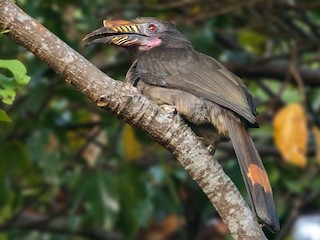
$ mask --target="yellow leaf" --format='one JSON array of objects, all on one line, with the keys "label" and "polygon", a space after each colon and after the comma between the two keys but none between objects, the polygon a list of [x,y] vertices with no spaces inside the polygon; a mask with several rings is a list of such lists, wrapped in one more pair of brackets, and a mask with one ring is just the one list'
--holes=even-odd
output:
[{"label": "yellow leaf", "polygon": [[126,124],[123,131],[123,139],[124,151],[125,157],[129,160],[136,160],[142,157],[143,153],[141,144],[138,140],[135,135],[134,128],[127,124]]},{"label": "yellow leaf", "polygon": [[320,163],[320,129],[315,126],[313,128],[313,133],[315,138],[316,146],[316,160],[319,165]]},{"label": "yellow leaf", "polygon": [[197,4],[196,4],[192,6],[190,10],[192,10],[190,12],[194,14],[200,14],[202,10],[202,9],[201,5]]},{"label": "yellow leaf", "polygon": [[259,33],[248,29],[244,29],[238,32],[239,43],[246,48],[247,51],[252,52],[256,54],[260,54],[263,52],[264,46],[263,48],[264,45],[267,41],[268,40],[265,35]]},{"label": "yellow leaf", "polygon": [[70,146],[73,150],[77,150],[81,148],[85,143],[86,141],[85,137],[82,136],[80,137],[78,132],[74,131],[69,131],[68,130],[67,135],[69,142]]},{"label": "yellow leaf", "polygon": [[306,166],[307,162],[306,156],[307,148],[307,139],[308,135],[307,124],[307,119],[304,111],[301,105],[296,103],[288,105],[279,110],[275,117],[273,122],[274,128],[274,138],[275,144],[285,161],[302,168]]}]

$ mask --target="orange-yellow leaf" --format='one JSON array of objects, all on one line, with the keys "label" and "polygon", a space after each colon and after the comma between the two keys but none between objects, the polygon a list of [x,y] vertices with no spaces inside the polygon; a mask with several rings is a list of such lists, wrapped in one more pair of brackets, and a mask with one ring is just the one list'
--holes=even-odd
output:
[{"label": "orange-yellow leaf", "polygon": [[315,126],[313,128],[313,133],[315,138],[316,146],[316,160],[319,165],[320,163],[320,129]]},{"label": "orange-yellow leaf", "polygon": [[307,150],[307,139],[308,135],[307,124],[307,119],[303,107],[299,104],[291,104],[286,106],[279,110],[275,117],[273,122],[274,128],[274,138],[275,144],[284,159],[288,162],[296,166],[303,167],[307,164],[306,154]]},{"label": "orange-yellow leaf", "polygon": [[136,160],[142,157],[143,153],[141,144],[136,137],[134,130],[134,128],[127,124],[126,124],[123,131],[123,139],[124,153],[127,160]]}]

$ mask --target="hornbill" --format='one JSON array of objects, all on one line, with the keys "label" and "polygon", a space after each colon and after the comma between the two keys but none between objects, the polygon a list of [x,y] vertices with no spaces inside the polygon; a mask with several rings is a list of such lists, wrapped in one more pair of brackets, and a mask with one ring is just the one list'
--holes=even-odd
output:
[{"label": "hornbill", "polygon": [[237,157],[247,190],[251,198],[254,211],[262,223],[275,233],[279,230],[279,222],[269,180],[261,159],[252,139],[247,131],[247,127],[257,127],[256,118],[257,113],[253,99],[242,80],[226,69],[223,65],[213,58],[195,50],[190,43],[176,28],[174,24],[154,18],[141,17],[131,20],[103,20],[103,27],[88,34],[83,40],[87,41],[87,45],[94,44],[111,44],[126,48],[130,51],[133,57],[133,62],[126,75],[126,81],[130,83],[151,100],[160,105],[171,105],[183,116],[197,135],[208,145],[214,144],[230,138]]}]

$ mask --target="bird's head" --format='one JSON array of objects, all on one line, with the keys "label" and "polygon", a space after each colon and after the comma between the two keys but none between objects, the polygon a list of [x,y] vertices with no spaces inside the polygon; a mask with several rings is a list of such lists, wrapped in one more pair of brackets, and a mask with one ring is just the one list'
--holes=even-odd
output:
[{"label": "bird's head", "polygon": [[131,20],[103,20],[103,27],[87,34],[83,40],[88,43],[85,45],[98,44],[110,44],[120,46],[128,49],[132,51],[136,51],[143,52],[161,46],[165,46],[169,48],[191,47],[190,43],[176,28],[174,24],[154,18],[146,17],[142,17]]}]

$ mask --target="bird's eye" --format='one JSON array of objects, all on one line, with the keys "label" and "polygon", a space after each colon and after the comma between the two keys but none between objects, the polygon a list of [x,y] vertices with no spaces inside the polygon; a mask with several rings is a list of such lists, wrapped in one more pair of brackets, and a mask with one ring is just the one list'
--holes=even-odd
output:
[{"label": "bird's eye", "polygon": [[154,32],[157,31],[157,26],[153,24],[150,24],[148,27],[149,30]]}]

